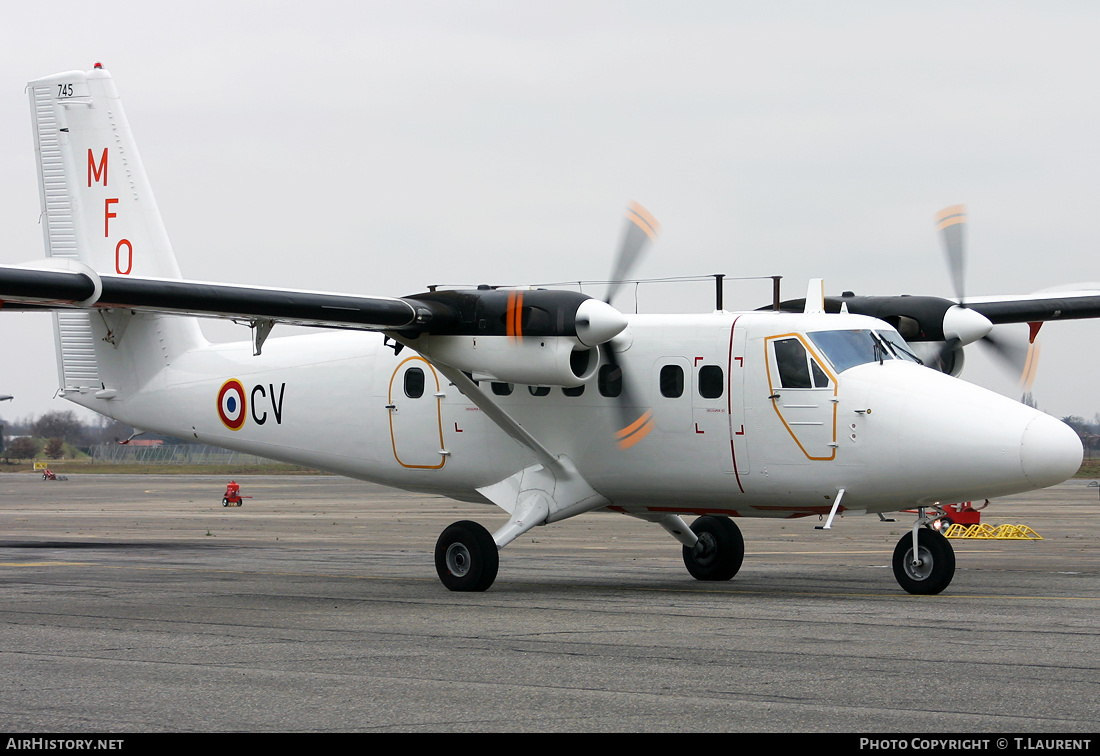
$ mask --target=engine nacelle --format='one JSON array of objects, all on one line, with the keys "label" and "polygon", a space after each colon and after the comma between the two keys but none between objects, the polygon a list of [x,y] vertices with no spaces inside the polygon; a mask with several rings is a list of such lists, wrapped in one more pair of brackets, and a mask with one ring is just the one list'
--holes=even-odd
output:
[{"label": "engine nacelle", "polygon": [[449,365],[472,375],[475,380],[486,380],[540,386],[578,387],[595,376],[599,363],[599,347],[587,347],[574,337],[527,337],[438,335],[424,334],[411,343],[415,349],[431,360]]}]

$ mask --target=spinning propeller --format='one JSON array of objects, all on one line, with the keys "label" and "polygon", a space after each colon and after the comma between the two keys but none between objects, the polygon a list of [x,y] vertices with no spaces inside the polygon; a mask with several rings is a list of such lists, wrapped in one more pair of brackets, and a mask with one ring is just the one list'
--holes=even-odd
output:
[{"label": "spinning propeller", "polygon": [[[626,213],[626,224],[604,302],[610,306],[612,300],[651,242],[655,241],[660,228],[655,218],[639,204],[631,202]],[[615,434],[618,446],[623,449],[629,448],[644,438],[655,426],[650,408],[642,407],[640,413],[635,392],[623,372],[616,353],[614,339],[606,343],[606,359],[611,369],[609,377],[612,381],[617,380],[621,387],[617,407],[621,427]]]},{"label": "spinning propeller", "polygon": [[938,355],[941,366],[951,360],[954,353],[966,344],[978,341],[986,345],[997,359],[1016,375],[1021,375],[1021,383],[1029,387],[1034,377],[1033,363],[1037,356],[1037,350],[1032,343],[1026,348],[1005,338],[992,335],[993,324],[989,319],[969,308],[965,301],[966,249],[965,237],[967,218],[965,205],[955,205],[942,209],[936,216],[937,227],[940,232],[958,306],[945,313],[943,324],[945,342]]}]

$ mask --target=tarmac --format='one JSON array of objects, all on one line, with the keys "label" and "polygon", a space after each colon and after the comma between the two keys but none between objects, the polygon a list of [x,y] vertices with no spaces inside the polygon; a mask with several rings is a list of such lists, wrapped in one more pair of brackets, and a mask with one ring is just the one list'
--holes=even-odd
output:
[{"label": "tarmac", "polygon": [[69,480],[44,482],[39,474],[1,474],[0,490],[0,728],[9,732],[720,732],[843,733],[1094,733],[1100,730],[1100,548],[1100,490],[1083,480],[993,502],[983,513],[983,522],[1025,524],[1043,537],[1033,541],[953,541],[958,561],[954,582],[941,596],[912,596],[899,589],[889,565],[895,543],[911,527],[911,515],[886,524],[874,516],[838,518],[831,531],[814,530],[819,520],[738,520],[746,541],[745,566],[729,583],[698,583],[685,572],[678,544],[659,527],[618,514],[595,513],[532,531],[502,550],[497,583],[486,593],[450,593],[436,578],[432,550],[440,531],[457,519],[477,519],[493,531],[507,519],[500,510],[328,476],[240,477],[243,507],[222,508],[226,477],[153,475],[69,475]]}]

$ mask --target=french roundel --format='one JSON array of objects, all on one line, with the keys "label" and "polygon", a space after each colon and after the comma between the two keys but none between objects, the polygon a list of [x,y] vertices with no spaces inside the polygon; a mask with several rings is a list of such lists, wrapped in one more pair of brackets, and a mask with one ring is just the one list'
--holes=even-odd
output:
[{"label": "french roundel", "polygon": [[218,395],[218,411],[221,421],[230,429],[235,431],[240,429],[244,424],[246,416],[246,405],[245,392],[241,383],[235,379],[231,379],[222,386]]}]

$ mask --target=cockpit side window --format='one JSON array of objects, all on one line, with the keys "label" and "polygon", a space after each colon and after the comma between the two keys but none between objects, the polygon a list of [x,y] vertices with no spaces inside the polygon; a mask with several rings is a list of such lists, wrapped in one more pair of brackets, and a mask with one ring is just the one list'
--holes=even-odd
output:
[{"label": "cockpit side window", "polygon": [[774,341],[774,351],[779,372],[782,388],[812,388],[808,366],[806,349],[798,338],[787,338]]},{"label": "cockpit side window", "polygon": [[815,388],[827,388],[830,384],[830,380],[824,371],[812,357],[810,360],[810,365],[814,381]]}]

